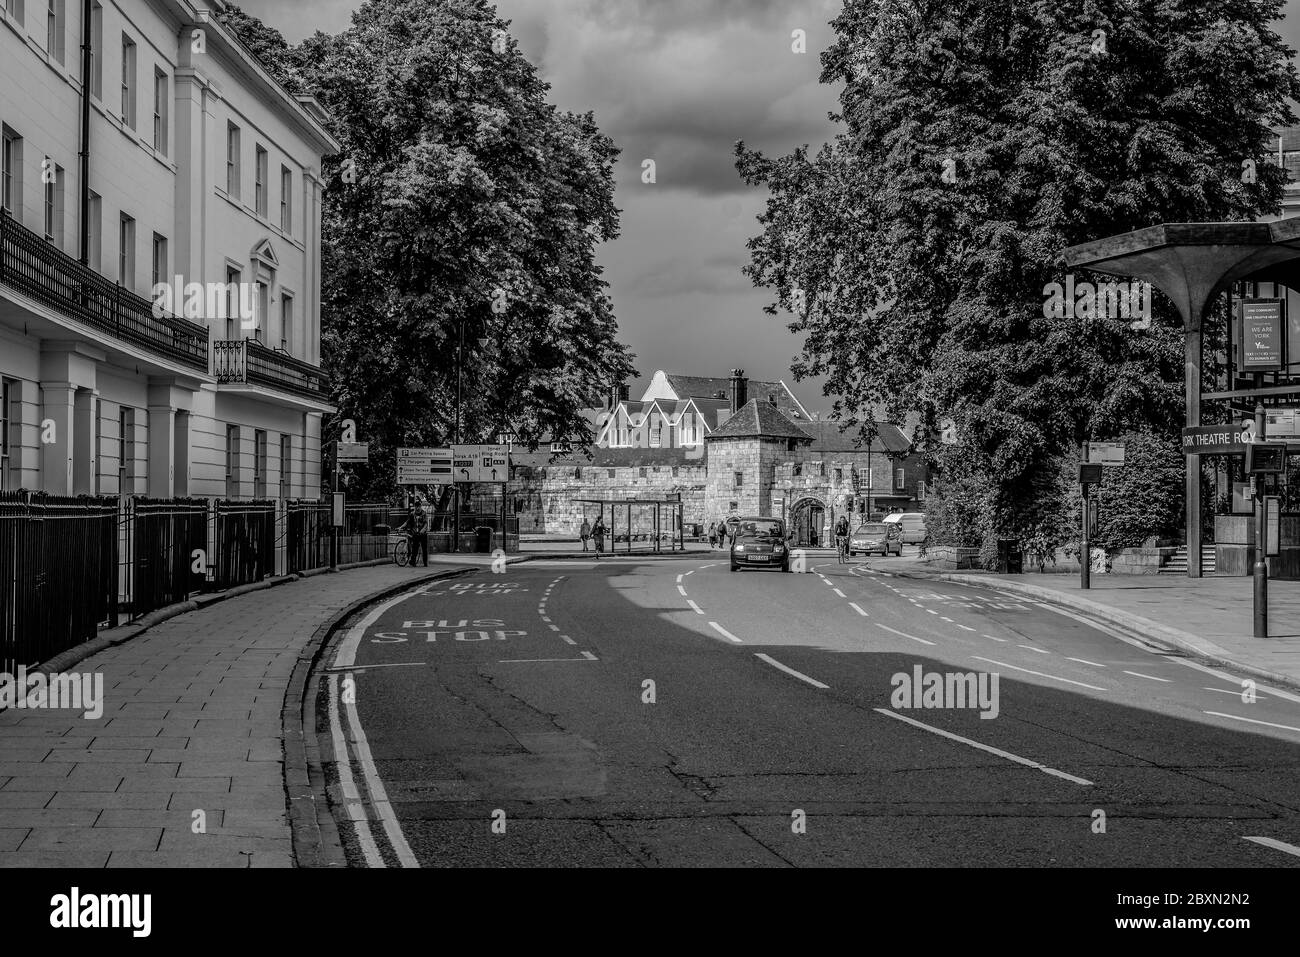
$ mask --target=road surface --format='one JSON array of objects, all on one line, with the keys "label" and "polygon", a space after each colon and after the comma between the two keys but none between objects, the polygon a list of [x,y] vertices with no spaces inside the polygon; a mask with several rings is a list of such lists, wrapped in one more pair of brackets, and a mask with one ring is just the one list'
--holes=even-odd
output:
[{"label": "road surface", "polygon": [[360,866],[1300,866],[1300,696],[1158,650],[1073,614],[992,590],[891,575],[891,558],[811,565],[806,574],[730,570],[720,554],[679,560],[534,561],[438,581],[375,607],[327,649],[321,750],[332,784],[331,795],[350,862]]}]

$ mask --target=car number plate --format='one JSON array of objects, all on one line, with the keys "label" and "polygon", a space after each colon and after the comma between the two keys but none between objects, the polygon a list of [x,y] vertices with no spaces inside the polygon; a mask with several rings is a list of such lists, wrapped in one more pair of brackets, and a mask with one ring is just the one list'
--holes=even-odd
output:
[{"label": "car number plate", "polygon": [[747,557],[750,562],[768,562],[772,559],[770,555],[752,555]]}]

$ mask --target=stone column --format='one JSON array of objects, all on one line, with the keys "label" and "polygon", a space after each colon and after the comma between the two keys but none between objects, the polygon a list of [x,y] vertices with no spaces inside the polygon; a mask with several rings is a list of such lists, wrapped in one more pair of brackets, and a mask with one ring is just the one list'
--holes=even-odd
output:
[{"label": "stone column", "polygon": [[52,494],[61,495],[74,495],[73,459],[76,387],[72,382],[46,382],[41,383],[41,411],[40,434],[41,489]]}]

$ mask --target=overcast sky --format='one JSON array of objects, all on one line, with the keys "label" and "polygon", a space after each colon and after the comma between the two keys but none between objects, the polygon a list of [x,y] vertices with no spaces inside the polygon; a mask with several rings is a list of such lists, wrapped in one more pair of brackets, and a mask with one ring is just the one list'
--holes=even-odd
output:
[{"label": "overcast sky", "polygon": [[[803,143],[819,144],[834,134],[826,114],[836,108],[837,89],[819,85],[820,53],[831,40],[829,22],[841,6],[839,0],[496,0],[522,50],[552,86],[552,101],[563,110],[594,111],[599,125],[622,148],[616,203],[623,210],[621,239],[606,246],[602,256],[624,342],[633,350],[642,385],[656,369],[695,375],[726,375],[732,367],[743,367],[752,379],[785,379],[808,408],[829,408],[818,380],[794,384],[789,365],[801,344],[780,319],[761,312],[770,295],[754,288],[740,270],[748,260],[745,242],[755,233],[764,195],[743,186],[733,168],[732,148],[738,138],[767,152],[784,153]],[[242,0],[240,5],[296,42],[317,29],[336,34],[347,27],[358,0]],[[1281,33],[1294,48],[1300,41],[1300,0],[1289,0]],[[657,184],[641,183],[641,163],[649,157],[657,162]],[[806,30],[808,53],[791,53],[791,32]]]}]

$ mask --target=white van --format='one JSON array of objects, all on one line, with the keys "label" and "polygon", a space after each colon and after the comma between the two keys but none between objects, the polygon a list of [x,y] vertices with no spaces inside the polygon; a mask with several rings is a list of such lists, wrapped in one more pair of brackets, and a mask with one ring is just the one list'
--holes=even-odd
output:
[{"label": "white van", "polygon": [[918,544],[924,540],[926,535],[925,517],[923,513],[891,513],[883,517],[884,524],[898,524],[901,530],[902,542],[906,544]]}]

